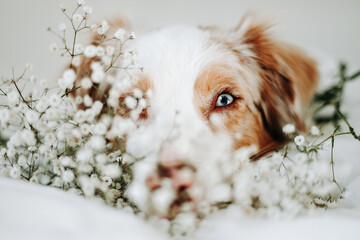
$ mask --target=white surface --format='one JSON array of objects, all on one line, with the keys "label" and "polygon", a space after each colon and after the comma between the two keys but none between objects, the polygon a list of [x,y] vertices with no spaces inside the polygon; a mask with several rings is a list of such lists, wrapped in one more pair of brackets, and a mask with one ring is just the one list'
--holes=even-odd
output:
[{"label": "white surface", "polygon": [[158,240],[167,239],[146,223],[132,215],[121,211],[110,208],[105,206],[57,189],[0,177],[0,239],[5,240],[25,239],[30,240],[67,239],[65,240],[78,239],[120,239],[133,240],[154,239]]}]

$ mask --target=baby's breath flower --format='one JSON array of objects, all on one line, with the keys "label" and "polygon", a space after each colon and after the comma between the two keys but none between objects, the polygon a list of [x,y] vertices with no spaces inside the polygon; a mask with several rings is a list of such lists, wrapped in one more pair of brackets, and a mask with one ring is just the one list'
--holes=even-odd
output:
[{"label": "baby's breath flower", "polygon": [[91,106],[93,102],[92,99],[89,95],[85,95],[83,98],[84,104],[86,107],[90,107]]},{"label": "baby's breath flower", "polygon": [[86,15],[90,15],[93,11],[91,7],[87,6],[85,6],[82,8],[84,12]]},{"label": "baby's breath flower", "polygon": [[81,87],[85,89],[90,89],[92,86],[92,80],[91,82],[90,78],[86,77],[82,79],[81,82]]},{"label": "baby's breath flower", "polygon": [[295,144],[299,146],[300,146],[304,145],[305,141],[305,140],[304,136],[300,135],[299,135],[295,137],[294,140]]},{"label": "baby's breath flower", "polygon": [[102,135],[104,135],[105,134],[107,130],[106,125],[100,122],[101,123],[97,123],[94,128],[93,130],[95,134]]},{"label": "baby's breath flower", "polygon": [[109,29],[109,25],[108,25],[107,21],[102,21],[101,25],[98,27],[97,32],[97,33],[101,35],[105,34],[108,30]]},{"label": "baby's breath flower", "polygon": [[11,177],[16,179],[20,178],[21,174],[21,171],[18,167],[14,166],[15,167],[11,167],[10,171],[10,175]]},{"label": "baby's breath flower", "polygon": [[137,37],[135,33],[136,32],[131,32],[130,35],[130,39],[136,39]]},{"label": "baby's breath flower", "polygon": [[96,56],[97,50],[96,46],[92,45],[88,45],[90,46],[85,47],[84,54],[86,57],[91,58]]},{"label": "baby's breath flower", "polygon": [[97,25],[96,24],[92,24],[90,27],[90,29],[92,32],[96,32],[97,28]]},{"label": "baby's breath flower", "polygon": [[95,101],[92,106],[92,108],[94,111],[97,116],[101,111],[103,107],[103,104],[99,101]]},{"label": "baby's breath flower", "polygon": [[286,124],[283,128],[283,132],[287,134],[290,134],[295,132],[295,126],[292,124]]},{"label": "baby's breath flower", "polygon": [[76,154],[76,159],[80,162],[89,162],[92,158],[93,155],[91,149],[83,148],[79,150],[78,150]]},{"label": "baby's breath flower", "polygon": [[67,170],[63,172],[62,175],[62,180],[66,183],[70,183],[74,180],[75,176],[73,172],[74,171],[68,170]]},{"label": "baby's breath flower", "polygon": [[24,155],[20,155],[18,158],[17,164],[18,162],[19,166],[24,167],[27,165],[27,160],[28,160]]},{"label": "baby's breath flower", "polygon": [[81,63],[81,59],[80,56],[76,56],[74,57],[73,57],[72,61],[72,65],[76,67],[79,67]]},{"label": "baby's breath flower", "polygon": [[83,103],[83,99],[79,94],[77,97],[76,95],[75,102],[77,105],[78,105],[82,103]]},{"label": "baby's breath flower", "polygon": [[112,178],[108,177],[109,176],[104,176],[103,178],[102,176],[102,181],[108,186],[110,186],[112,183]]},{"label": "baby's breath flower", "polygon": [[121,28],[119,29],[114,33],[114,37],[119,40],[123,40],[124,37],[126,32],[125,29]]},{"label": "baby's breath flower", "polygon": [[94,83],[99,83],[103,81],[105,77],[105,75],[104,71],[100,70],[98,70],[94,71],[91,75],[91,78]]},{"label": "baby's breath flower", "polygon": [[76,74],[74,70],[72,69],[68,69],[64,71],[63,75],[63,79],[70,82],[74,82],[76,78]]},{"label": "baby's breath flower", "polygon": [[74,14],[72,18],[73,20],[78,22],[82,20],[84,18],[79,14]]},{"label": "baby's breath flower", "polygon": [[135,98],[131,96],[127,96],[124,101],[124,102],[129,109],[135,109],[138,103],[138,102]]},{"label": "baby's breath flower", "polygon": [[312,126],[310,131],[311,135],[316,136],[318,136],[320,133],[320,131],[318,127],[316,126]]}]

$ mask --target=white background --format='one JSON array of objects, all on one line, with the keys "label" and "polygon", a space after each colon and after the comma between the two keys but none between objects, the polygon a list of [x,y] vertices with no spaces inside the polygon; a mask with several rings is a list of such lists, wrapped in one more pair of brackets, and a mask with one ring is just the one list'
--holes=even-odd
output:
[{"label": "white background", "polygon": [[[348,61],[353,69],[360,67],[360,0],[304,0],[300,1],[280,0],[189,0],[100,0],[86,0],[87,4],[94,8],[93,20],[97,21],[118,16],[126,16],[140,36],[145,31],[175,24],[202,25],[217,25],[230,28],[236,25],[247,10],[252,10],[276,16],[278,24],[276,28],[280,38],[284,39],[306,48],[318,51],[336,59],[343,59]],[[65,20],[58,6],[63,0],[0,0],[0,26],[1,32],[0,43],[0,75],[7,77],[11,76],[11,68],[15,67],[15,72],[20,72],[27,61],[35,65],[34,73],[40,78],[45,78],[49,80],[56,80],[64,66],[64,61],[59,61],[58,55],[49,53],[48,48],[50,43],[57,39],[45,30],[50,26],[56,29],[59,23]],[[72,6],[72,0],[68,0],[68,5]]]}]

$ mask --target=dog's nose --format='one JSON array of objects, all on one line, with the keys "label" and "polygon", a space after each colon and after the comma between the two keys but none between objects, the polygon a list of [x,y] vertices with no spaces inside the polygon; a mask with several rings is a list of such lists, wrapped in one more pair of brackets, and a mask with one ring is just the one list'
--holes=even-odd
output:
[{"label": "dog's nose", "polygon": [[147,178],[146,183],[148,187],[152,190],[154,190],[161,187],[161,178],[168,178],[172,181],[172,185],[175,190],[185,190],[189,188],[193,185],[193,175],[194,171],[191,166],[184,161],[181,157],[177,151],[172,148],[167,148],[160,153],[158,165],[158,171],[152,174]]}]

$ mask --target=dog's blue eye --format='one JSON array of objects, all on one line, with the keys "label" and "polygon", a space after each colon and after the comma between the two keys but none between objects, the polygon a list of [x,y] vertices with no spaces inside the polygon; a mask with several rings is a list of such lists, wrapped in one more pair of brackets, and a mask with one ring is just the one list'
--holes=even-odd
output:
[{"label": "dog's blue eye", "polygon": [[223,93],[224,94],[220,94],[217,99],[216,103],[216,107],[221,107],[226,106],[230,104],[234,101],[234,97],[229,94]]}]

